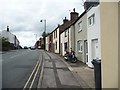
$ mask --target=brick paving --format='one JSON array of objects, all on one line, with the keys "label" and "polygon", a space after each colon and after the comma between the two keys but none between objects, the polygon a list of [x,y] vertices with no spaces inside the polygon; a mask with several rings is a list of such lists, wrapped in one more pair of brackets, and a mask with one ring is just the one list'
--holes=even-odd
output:
[{"label": "brick paving", "polygon": [[76,63],[71,63],[70,61],[66,61],[63,59],[62,59],[64,62],[68,67],[76,78],[82,87],[83,88],[90,88],[95,89],[94,73],[94,69],[90,68],[85,64],[83,62],[79,61]]}]

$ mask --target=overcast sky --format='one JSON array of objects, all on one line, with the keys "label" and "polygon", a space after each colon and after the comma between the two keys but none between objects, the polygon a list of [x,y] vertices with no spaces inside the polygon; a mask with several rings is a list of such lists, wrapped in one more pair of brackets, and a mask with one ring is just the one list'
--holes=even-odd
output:
[{"label": "overcast sky", "polygon": [[47,23],[47,32],[51,32],[52,31],[56,28],[58,24],[62,24],[62,20],[65,16],[66,17],[69,19],[69,14],[72,10],[73,12],[73,8],[76,8],[76,11],[80,14],[84,11],[83,6],[83,0],[0,0],[0,7],[3,7],[1,8],[0,9],[0,30],[5,30],[7,26],[7,24],[10,28],[10,32],[11,32],[16,35],[20,42],[20,45],[25,46],[30,46],[34,45],[34,44],[36,40],[36,36],[37,34],[37,39],[39,39],[44,29],[44,22],[40,22],[41,19],[46,19]]}]

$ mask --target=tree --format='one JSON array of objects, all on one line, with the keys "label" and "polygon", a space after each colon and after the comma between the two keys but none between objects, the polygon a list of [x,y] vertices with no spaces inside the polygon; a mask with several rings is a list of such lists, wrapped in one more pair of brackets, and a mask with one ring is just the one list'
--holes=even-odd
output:
[{"label": "tree", "polygon": [[43,31],[42,36],[44,40],[44,45],[43,43],[42,48],[44,48],[44,51],[46,46],[46,41],[45,37],[49,35],[49,33],[44,32]]},{"label": "tree", "polygon": [[7,38],[1,37],[0,38],[0,50],[9,50],[10,48],[10,43]]},{"label": "tree", "polygon": [[47,32],[43,32],[42,35],[43,38],[47,36],[48,34],[49,36],[49,32],[45,33]]}]

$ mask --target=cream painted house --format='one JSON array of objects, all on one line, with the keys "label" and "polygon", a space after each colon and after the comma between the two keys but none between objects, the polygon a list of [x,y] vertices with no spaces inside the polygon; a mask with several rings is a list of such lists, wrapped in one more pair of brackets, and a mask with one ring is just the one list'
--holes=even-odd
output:
[{"label": "cream painted house", "polygon": [[69,29],[66,30],[60,34],[60,38],[61,42],[60,40],[61,46],[61,52],[63,56],[65,54],[65,50],[68,50],[68,40],[69,42],[68,37],[68,33]]},{"label": "cream painted house", "polygon": [[[99,0],[101,1],[100,6],[100,26],[101,42],[101,57],[102,61],[101,65],[102,75],[102,88],[119,88],[119,90],[120,90],[120,48],[119,50],[120,42],[120,38],[119,40],[120,36],[120,0],[113,0],[115,1],[111,0],[114,2],[104,2],[104,0]],[[117,2],[119,1],[119,3]]]},{"label": "cream painted house", "polygon": [[97,6],[91,7],[92,8],[88,9],[87,14],[87,33],[88,47],[88,59],[87,64],[89,67],[93,67],[93,64],[90,62],[94,59],[98,59],[96,60],[100,59],[101,61],[101,47],[100,42],[101,44],[100,37],[100,5],[98,4]]},{"label": "cream painted house", "polygon": [[71,47],[74,52],[75,50],[75,28],[73,24],[77,19],[78,17],[78,13],[74,11],[76,10],[74,9],[73,8],[73,12],[70,13],[70,20],[66,19],[66,16],[64,20],[66,22],[62,23],[64,24],[60,26],[60,50],[61,48],[60,52],[61,50],[61,55],[64,55],[65,54],[65,50],[69,51],[70,53],[71,49]]},{"label": "cream painted house", "polygon": [[75,31],[75,52],[77,59],[85,63],[88,61],[88,52],[87,37],[87,15],[85,10],[78,18],[74,24],[73,23],[74,27],[74,30],[72,31]]},{"label": "cream painted house", "polygon": [[53,36],[54,51],[55,53],[59,53],[59,37],[60,39],[59,34],[59,24],[58,27],[52,32]]}]

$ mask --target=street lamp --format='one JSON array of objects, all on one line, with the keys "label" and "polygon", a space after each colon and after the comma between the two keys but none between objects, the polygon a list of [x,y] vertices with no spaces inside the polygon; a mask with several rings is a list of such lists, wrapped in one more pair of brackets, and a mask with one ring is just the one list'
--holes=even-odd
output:
[{"label": "street lamp", "polygon": [[46,43],[46,19],[42,20],[39,21],[42,22],[44,21],[44,31],[45,35],[43,36],[44,42],[44,49],[45,51]]}]

